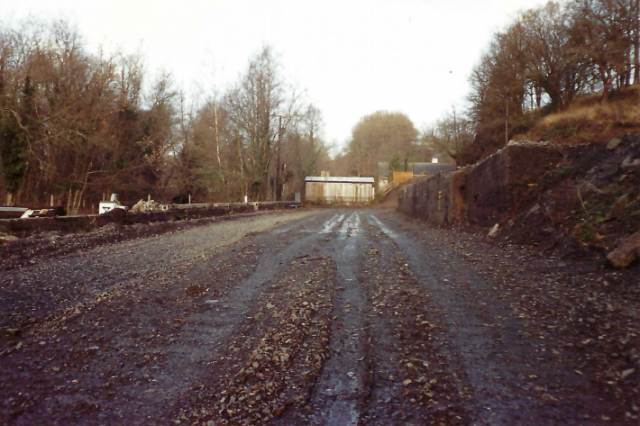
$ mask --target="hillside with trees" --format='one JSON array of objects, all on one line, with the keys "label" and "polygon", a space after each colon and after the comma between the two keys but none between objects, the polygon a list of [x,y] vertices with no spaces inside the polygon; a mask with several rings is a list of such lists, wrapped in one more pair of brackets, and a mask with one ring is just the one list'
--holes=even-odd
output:
[{"label": "hillside with trees", "polygon": [[470,76],[471,92],[468,98],[469,109],[463,114],[450,114],[422,131],[421,140],[437,150],[452,155],[461,165],[474,163],[503,147],[510,139],[529,138],[576,144],[606,139],[640,130],[640,116],[638,108],[638,83],[640,79],[640,25],[639,20],[640,4],[639,0],[572,0],[564,3],[550,2],[544,6],[520,13],[506,29],[497,33]]},{"label": "hillside with trees", "polygon": [[7,204],[48,205],[51,199],[62,202],[69,212],[86,211],[106,195],[116,191],[125,202],[134,202],[148,194],[159,200],[184,199],[191,195],[195,201],[241,201],[246,195],[252,200],[277,200],[301,190],[304,175],[316,173],[322,163],[328,160],[322,137],[322,113],[305,99],[303,92],[284,79],[282,67],[272,49],[267,46],[258,51],[235,83],[221,92],[205,89],[201,100],[189,98],[168,72],[149,73],[144,66],[144,57],[136,54],[92,54],[88,52],[78,31],[66,21],[26,21],[14,27],[0,28],[0,148],[1,164],[0,195]]},{"label": "hillside with trees", "polygon": [[285,75],[277,56],[269,45],[256,52],[238,78],[226,87],[202,87],[198,96],[189,96],[166,71],[148,72],[141,54],[89,52],[77,30],[65,20],[30,20],[0,27],[0,197],[7,205],[48,205],[51,199],[62,203],[70,213],[85,211],[112,192],[117,192],[129,204],[149,195],[160,201],[183,200],[224,201],[289,199],[304,189],[304,177],[328,170],[335,175],[376,176],[378,162],[390,162],[396,170],[413,161],[428,161],[437,152],[463,165],[472,164],[499,150],[511,139],[547,140],[576,145],[640,131],[640,107],[638,99],[640,32],[639,24],[640,0],[571,0],[521,12],[505,29],[497,33],[470,75],[471,90],[465,108],[451,108],[442,118],[418,132],[409,118],[401,112],[378,111],[363,117],[355,126],[341,153],[331,159],[323,137],[323,115]]}]

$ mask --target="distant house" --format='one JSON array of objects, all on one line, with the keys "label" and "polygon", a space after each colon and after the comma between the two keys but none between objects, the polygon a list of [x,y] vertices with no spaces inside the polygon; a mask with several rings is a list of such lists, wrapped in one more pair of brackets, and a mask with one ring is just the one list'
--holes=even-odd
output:
[{"label": "distant house", "polygon": [[373,177],[331,177],[328,172],[322,172],[323,176],[310,176],[305,178],[305,201],[309,203],[324,204],[348,204],[367,203],[372,201],[375,195],[375,182]]}]

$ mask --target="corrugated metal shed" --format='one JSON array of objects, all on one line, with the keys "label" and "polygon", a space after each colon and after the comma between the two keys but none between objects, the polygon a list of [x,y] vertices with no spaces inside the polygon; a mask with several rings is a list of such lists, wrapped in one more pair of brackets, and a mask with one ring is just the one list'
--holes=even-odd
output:
[{"label": "corrugated metal shed", "polygon": [[307,202],[315,203],[328,204],[336,203],[341,204],[366,203],[372,201],[375,195],[374,181],[373,177],[318,177],[310,176],[305,178],[305,198]]}]

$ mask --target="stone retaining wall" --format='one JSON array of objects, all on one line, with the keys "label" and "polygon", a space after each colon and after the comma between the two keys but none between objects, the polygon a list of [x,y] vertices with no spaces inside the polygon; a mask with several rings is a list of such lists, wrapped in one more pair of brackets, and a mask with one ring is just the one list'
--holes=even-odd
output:
[{"label": "stone retaining wall", "polygon": [[398,210],[437,224],[451,224],[464,218],[466,214],[465,190],[467,179],[467,170],[461,170],[447,173],[441,172],[401,189],[398,195]]},{"label": "stone retaining wall", "polygon": [[454,172],[441,172],[426,179],[401,189],[398,195],[398,210],[413,216],[419,217],[438,225],[447,225],[457,222],[465,221],[484,226],[490,226],[500,221],[502,217],[525,201],[541,175],[561,161],[563,156],[553,145],[532,143],[517,143],[508,146],[480,163]]}]

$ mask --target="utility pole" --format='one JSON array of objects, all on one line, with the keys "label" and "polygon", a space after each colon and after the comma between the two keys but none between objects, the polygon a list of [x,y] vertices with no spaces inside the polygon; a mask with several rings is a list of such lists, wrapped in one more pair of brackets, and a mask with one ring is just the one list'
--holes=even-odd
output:
[{"label": "utility pole", "polygon": [[229,201],[229,186],[226,181],[224,172],[221,160],[220,149],[219,132],[218,117],[217,102],[215,99],[213,102],[214,115],[215,137],[215,145],[217,161],[218,162],[219,174],[223,184],[225,186],[227,195],[227,201]]},{"label": "utility pole", "polygon": [[282,196],[281,183],[281,152],[282,142],[284,130],[282,126],[282,116],[280,115],[278,116],[279,120],[278,143],[277,151],[276,168],[276,183],[275,188],[276,192],[275,197],[276,201],[281,201]]}]

